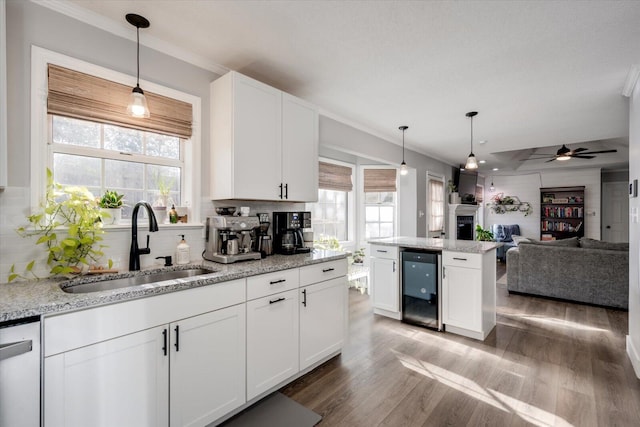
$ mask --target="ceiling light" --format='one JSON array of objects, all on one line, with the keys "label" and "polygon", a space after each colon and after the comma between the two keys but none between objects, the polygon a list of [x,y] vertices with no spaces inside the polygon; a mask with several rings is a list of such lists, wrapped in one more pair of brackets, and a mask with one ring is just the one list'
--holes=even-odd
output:
[{"label": "ceiling light", "polygon": [[471,151],[468,157],[465,165],[465,169],[476,169],[478,168],[478,164],[476,160],[475,156],[473,153],[473,117],[477,115],[479,113],[475,112],[469,112],[465,115],[471,119],[471,144],[470,142],[471,147]]},{"label": "ceiling light", "polygon": [[485,140],[480,140],[478,143],[482,145],[483,144],[485,144],[489,141]]},{"label": "ceiling light", "polygon": [[402,157],[402,161],[400,169],[400,174],[403,175],[407,175],[408,171],[408,168],[404,160],[405,148],[404,138],[405,130],[408,129],[408,126],[400,126],[399,128],[402,132],[402,153],[403,153]]},{"label": "ceiling light", "polygon": [[498,169],[500,168],[494,168],[491,170],[496,171],[500,170]]},{"label": "ceiling light", "polygon": [[485,164],[486,162],[486,160],[480,160],[479,163],[481,164]]},{"label": "ceiling light", "polygon": [[493,178],[491,178],[491,183],[489,188],[490,192],[494,192],[495,191],[495,187],[493,182]]},{"label": "ceiling light", "polygon": [[565,161],[570,159],[571,150],[568,148],[563,143],[563,145],[557,152],[555,160],[561,161]]},{"label": "ceiling light", "polygon": [[139,85],[140,54],[139,31],[140,28],[148,28],[150,25],[149,21],[145,18],[136,14],[127,14],[125,18],[132,25],[136,27],[137,39],[137,82],[136,87],[133,88],[129,103],[127,109],[127,113],[132,116],[138,118],[148,118],[150,114],[146,98],[143,91]]}]

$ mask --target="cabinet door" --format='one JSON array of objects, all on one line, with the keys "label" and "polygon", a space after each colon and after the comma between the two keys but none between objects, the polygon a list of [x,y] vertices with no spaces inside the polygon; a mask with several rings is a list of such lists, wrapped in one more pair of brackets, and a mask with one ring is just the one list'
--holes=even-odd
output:
[{"label": "cabinet door", "polygon": [[49,427],[124,426],[168,426],[169,407],[169,357],[163,352],[165,327],[157,327],[45,358],[44,367],[45,372],[44,391],[45,425]]},{"label": "cabinet door", "polygon": [[186,319],[170,325],[171,346],[170,393],[170,412],[171,426],[201,426],[206,425],[245,403],[245,303]]},{"label": "cabinet door", "polygon": [[371,263],[372,294],[373,300],[373,307],[397,313],[400,312],[399,301],[399,276],[398,272],[397,261],[392,259],[372,258]]},{"label": "cabinet door", "polygon": [[442,301],[443,309],[443,324],[449,325],[473,331],[482,331],[482,277],[481,270],[448,265],[445,265],[443,269],[443,297]]},{"label": "cabinet door", "polygon": [[313,202],[317,201],[318,190],[318,115],[316,107],[300,99],[283,93],[282,109],[282,180],[286,185],[287,200]]},{"label": "cabinet door", "polygon": [[318,361],[342,348],[345,336],[347,286],[346,277],[341,277],[305,287],[300,290],[300,370],[305,369]]},{"label": "cabinet door", "polygon": [[250,400],[299,372],[298,357],[299,331],[298,293],[297,289],[247,302],[247,400]]},{"label": "cabinet door", "polygon": [[281,117],[282,92],[276,89],[236,73],[234,92],[233,137],[232,173],[234,198],[244,199],[279,200],[279,188],[282,170]]}]

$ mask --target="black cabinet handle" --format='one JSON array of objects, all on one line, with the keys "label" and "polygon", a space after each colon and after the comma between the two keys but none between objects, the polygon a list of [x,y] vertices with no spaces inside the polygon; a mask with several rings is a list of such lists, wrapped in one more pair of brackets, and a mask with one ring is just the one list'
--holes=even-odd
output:
[{"label": "black cabinet handle", "polygon": [[162,348],[164,356],[167,356],[167,329],[165,328],[162,333],[163,335],[163,346]]},{"label": "black cabinet handle", "polygon": [[270,285],[286,282],[286,279],[279,279],[281,280],[271,281],[270,280]]},{"label": "black cabinet handle", "polygon": [[393,261],[393,270],[391,271],[395,272],[396,270],[396,261]]},{"label": "black cabinet handle", "polygon": [[375,251],[382,253],[386,253],[389,251],[385,250],[379,250],[379,249]]},{"label": "black cabinet handle", "polygon": [[270,300],[269,303],[272,304],[277,303],[281,301],[284,301],[285,299],[284,297],[280,297],[280,298],[274,300]]},{"label": "black cabinet handle", "polygon": [[280,191],[279,198],[282,199],[283,199],[283,185],[282,182],[279,186]]},{"label": "black cabinet handle", "polygon": [[456,260],[467,261],[467,259],[465,258],[461,258],[455,257],[452,259]]},{"label": "black cabinet handle", "polygon": [[305,293],[307,292],[305,288],[302,292],[303,296],[303,300],[302,303],[305,308],[307,303],[306,298],[307,294]]},{"label": "black cabinet handle", "polygon": [[288,184],[289,183],[285,184],[285,194],[284,198],[287,199],[288,199]]},{"label": "black cabinet handle", "polygon": [[176,352],[180,351],[179,350],[179,325],[176,325],[175,330],[174,328],[176,335],[175,344]]},{"label": "black cabinet handle", "polygon": [[336,270],[333,268],[326,268],[328,269],[323,269],[322,272],[324,273]]},{"label": "black cabinet handle", "polygon": [[446,278],[446,268],[444,265],[442,268],[442,277],[443,279]]}]

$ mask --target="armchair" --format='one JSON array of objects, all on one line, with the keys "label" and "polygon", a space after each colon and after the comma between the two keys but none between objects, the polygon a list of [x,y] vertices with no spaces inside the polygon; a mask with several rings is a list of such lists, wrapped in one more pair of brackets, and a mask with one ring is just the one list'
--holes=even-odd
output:
[{"label": "armchair", "polygon": [[506,261],[506,252],[511,248],[517,245],[513,242],[512,235],[520,235],[520,229],[518,224],[511,225],[493,224],[491,228],[496,242],[501,242],[505,244],[497,249],[497,258],[504,262]]}]

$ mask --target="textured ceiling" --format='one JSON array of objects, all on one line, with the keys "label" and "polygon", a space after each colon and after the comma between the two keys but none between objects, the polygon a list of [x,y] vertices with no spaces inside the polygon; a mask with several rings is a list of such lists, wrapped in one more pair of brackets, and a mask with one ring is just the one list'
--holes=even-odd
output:
[{"label": "textured ceiling", "polygon": [[[564,162],[562,166],[623,167],[627,160],[628,130],[628,100],[620,94],[631,65],[640,64],[640,1],[536,1],[532,2],[476,1],[439,2],[423,1],[157,1],[147,0],[107,1],[74,0],[69,3],[107,18],[126,28],[125,13],[142,13],[152,24],[141,36],[164,41],[214,64],[240,72],[318,104],[324,111],[365,128],[395,143],[401,144],[400,125],[407,125],[406,146],[452,164],[463,163],[469,151],[470,131],[466,111],[479,111],[474,121],[474,151],[477,158],[486,160],[480,171],[530,169],[540,162],[521,162],[518,157],[540,147],[549,147],[541,152],[554,152],[563,144],[576,147],[618,148],[621,155],[603,154],[593,160]],[[554,166],[555,161],[539,167]]]}]

